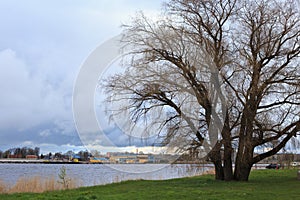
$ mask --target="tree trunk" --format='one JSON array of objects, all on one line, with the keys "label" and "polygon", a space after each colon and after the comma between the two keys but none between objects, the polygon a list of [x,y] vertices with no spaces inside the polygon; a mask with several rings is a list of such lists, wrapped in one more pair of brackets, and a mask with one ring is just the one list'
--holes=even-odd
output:
[{"label": "tree trunk", "polygon": [[252,166],[252,164],[247,163],[249,162],[241,161],[237,160],[236,162],[234,174],[234,180],[239,181],[248,181]]},{"label": "tree trunk", "polygon": [[218,180],[224,180],[224,170],[222,165],[222,161],[220,160],[216,160],[218,161],[213,161],[215,168],[215,179]]},{"label": "tree trunk", "polygon": [[222,146],[220,142],[219,142],[217,143],[216,143],[212,150],[210,152],[207,157],[211,162],[213,162],[215,169],[215,179],[218,180],[224,180],[224,169],[222,163],[221,151],[221,146]]},{"label": "tree trunk", "polygon": [[225,181],[229,181],[233,180],[233,176],[232,163],[232,150],[231,143],[229,146],[228,144],[226,145],[225,143],[224,148],[224,165],[223,169],[224,173],[224,179]]},{"label": "tree trunk", "polygon": [[[239,181],[248,181],[248,180],[253,163],[253,151],[254,149],[249,144],[249,142],[248,143],[240,140],[240,144],[237,155],[235,165],[234,176],[234,180]],[[244,144],[248,144],[249,145],[246,145]],[[243,146],[241,144],[242,142]]]},{"label": "tree trunk", "polygon": [[227,111],[226,118],[222,132],[222,136],[224,140],[224,153],[223,157],[224,171],[224,179],[225,181],[229,181],[233,180],[232,160],[232,154],[233,150],[232,148],[231,137],[230,139],[231,134],[229,126],[229,120],[228,109]]}]

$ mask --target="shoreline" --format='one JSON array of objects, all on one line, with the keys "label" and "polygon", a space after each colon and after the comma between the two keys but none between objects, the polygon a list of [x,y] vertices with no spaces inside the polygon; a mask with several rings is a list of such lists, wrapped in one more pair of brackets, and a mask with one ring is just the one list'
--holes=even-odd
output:
[{"label": "shoreline", "polygon": [[63,161],[58,161],[52,160],[54,161],[44,160],[34,160],[18,159],[2,159],[1,158],[0,163],[6,164],[4,163],[11,164],[104,164],[102,163],[97,163],[83,162]]},{"label": "shoreline", "polygon": [[0,159],[0,165],[1,163],[5,163],[24,164],[124,164],[128,165],[135,164],[200,164],[205,166],[207,165],[211,166],[211,163],[203,163],[205,164],[198,162],[184,162],[166,163],[109,163],[84,161],[76,161],[58,160],[52,160],[34,159]]},{"label": "shoreline", "polygon": [[[169,165],[175,164],[194,165],[200,165],[203,167],[209,167],[209,168],[213,167],[213,164],[209,163],[197,163],[199,162],[191,163],[190,162],[184,163],[139,163],[132,163],[128,164],[124,163],[109,163],[97,162],[81,161],[73,162],[75,161],[71,161],[51,160],[40,160],[42,159],[37,160],[17,159],[0,159],[0,164],[77,164],[89,164],[96,165],[94,164],[101,165],[132,165],[136,164],[138,165],[157,164],[171,164]],[[252,170],[255,169],[265,169],[266,166],[270,164],[268,163],[260,163],[252,166]]]},{"label": "shoreline", "polygon": [[213,166],[209,163],[204,164],[204,165],[201,163],[189,163],[191,162],[183,163],[108,163],[98,162],[80,161],[75,162],[73,161],[58,161],[52,160],[54,161],[44,160],[0,160],[0,164],[93,164],[118,165],[132,165],[136,164],[140,165],[153,164],[189,164],[193,165],[196,164],[200,165],[200,164],[205,167],[209,167]]}]

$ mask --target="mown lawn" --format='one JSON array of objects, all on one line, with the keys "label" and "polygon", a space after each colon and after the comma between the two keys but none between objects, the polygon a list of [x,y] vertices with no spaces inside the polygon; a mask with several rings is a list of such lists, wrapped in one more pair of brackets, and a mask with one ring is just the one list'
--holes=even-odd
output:
[{"label": "mown lawn", "polygon": [[109,200],[118,200],[145,199],[157,200],[200,199],[215,200],[222,199],[222,200],[226,199],[235,200],[233,199],[254,200],[262,199],[266,200],[293,199],[293,200],[300,199],[300,181],[296,179],[297,170],[256,170],[251,173],[250,182],[229,182],[215,181],[213,175],[208,175],[197,177],[158,181],[148,181],[144,180],[134,181],[129,181],[101,186],[89,187],[70,190],[50,192],[39,194],[34,194],[26,193],[20,194],[0,195],[0,200],[14,200],[18,199],[31,200],[50,200],[54,199],[71,200],[100,200],[104,199]]}]

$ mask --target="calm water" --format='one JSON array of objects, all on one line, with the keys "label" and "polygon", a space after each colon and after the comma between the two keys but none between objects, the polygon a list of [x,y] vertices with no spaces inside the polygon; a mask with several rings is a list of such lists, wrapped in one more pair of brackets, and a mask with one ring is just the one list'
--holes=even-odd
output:
[{"label": "calm water", "polygon": [[196,165],[176,164],[172,165],[154,164],[130,164],[124,165],[120,164],[116,165],[80,164],[70,164],[66,165],[56,164],[0,164],[0,179],[6,183],[11,185],[15,184],[18,179],[22,177],[30,177],[39,176],[43,178],[49,178],[54,177],[58,180],[58,175],[62,166],[65,166],[67,170],[67,176],[74,179],[79,180],[82,186],[89,186],[105,184],[127,180],[145,179],[148,180],[159,180],[176,178],[199,175],[208,170],[209,167],[205,167],[201,165]]}]

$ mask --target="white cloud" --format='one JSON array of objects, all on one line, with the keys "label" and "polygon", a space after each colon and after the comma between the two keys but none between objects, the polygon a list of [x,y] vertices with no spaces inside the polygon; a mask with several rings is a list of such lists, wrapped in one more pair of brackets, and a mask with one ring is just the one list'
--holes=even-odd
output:
[{"label": "white cloud", "polygon": [[[0,117],[0,130],[3,129],[15,128],[19,130],[27,129],[57,118],[63,119],[66,118],[70,120],[72,115],[68,116],[70,111],[66,103],[70,103],[65,98],[72,98],[64,96],[69,93],[66,89],[66,84],[57,83],[59,87],[56,87],[47,81],[47,74],[42,74],[39,72],[35,73],[31,73],[30,67],[26,65],[26,62],[19,58],[16,53],[12,49],[7,49],[0,52],[0,90],[2,94],[0,105],[1,114]],[[73,83],[70,81],[69,85]]]},{"label": "white cloud", "polygon": [[51,135],[51,131],[48,129],[44,130],[43,130],[38,134],[43,137],[47,137]]},{"label": "white cloud", "polygon": [[145,153],[146,154],[150,153],[153,154],[169,153],[173,154],[176,152],[170,151],[165,147],[159,147],[147,146],[141,147],[133,146],[119,147],[111,146],[93,145],[86,145],[85,147],[91,152],[94,150],[96,150],[104,154],[108,152],[127,152],[136,153],[136,151]]}]

